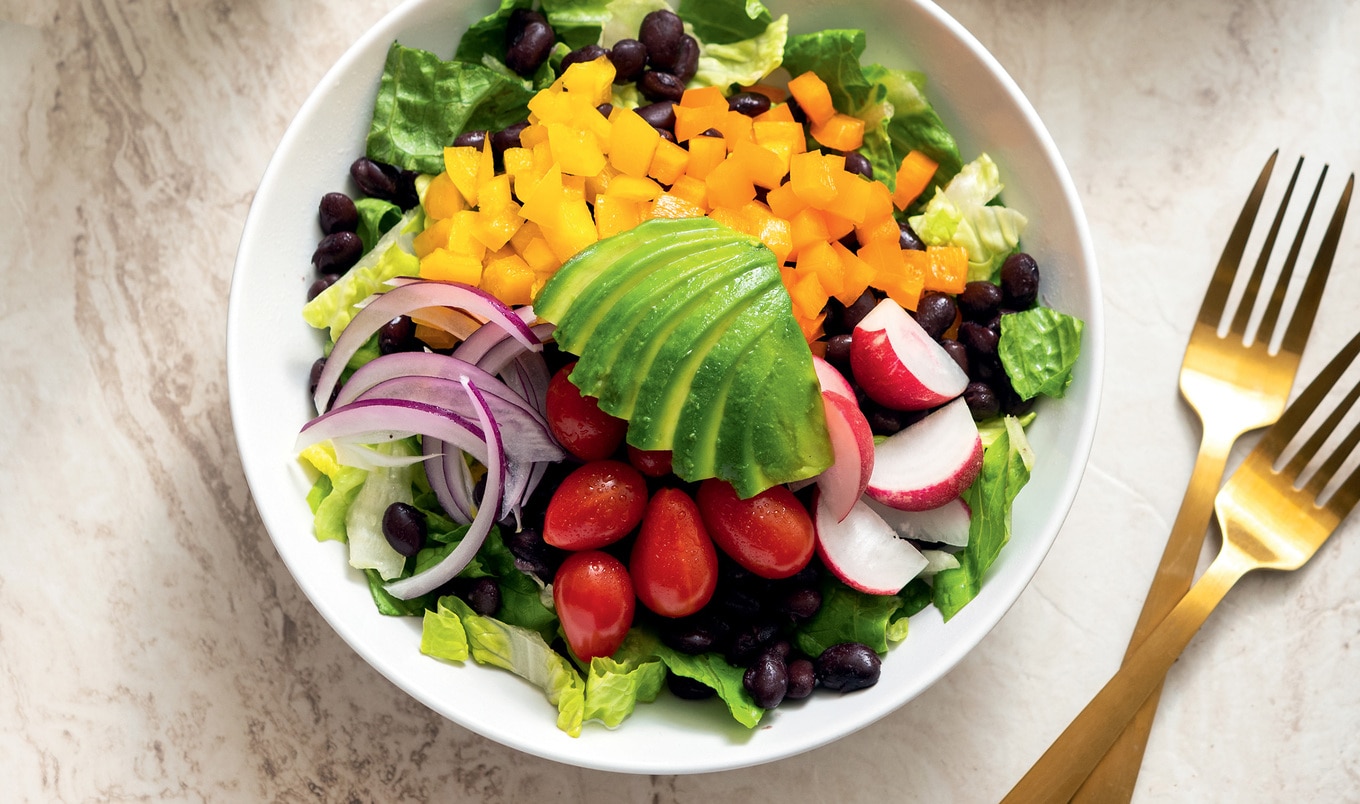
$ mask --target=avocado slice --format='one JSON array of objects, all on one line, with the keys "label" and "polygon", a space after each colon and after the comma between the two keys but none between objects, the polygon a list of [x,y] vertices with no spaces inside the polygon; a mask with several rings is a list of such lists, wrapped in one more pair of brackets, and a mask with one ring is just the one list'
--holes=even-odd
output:
[{"label": "avocado slice", "polygon": [[581,357],[570,379],[585,393],[598,397],[603,410],[629,420],[628,443],[643,449],[672,449],[672,468],[685,481],[717,476],[732,483],[740,497],[750,497],[773,485],[811,477],[831,464],[831,449],[820,391],[807,345],[798,326],[774,256],[760,241],[707,219],[653,220],[589,247],[563,265],[541,291],[534,308],[541,319],[556,323],[558,346]]}]

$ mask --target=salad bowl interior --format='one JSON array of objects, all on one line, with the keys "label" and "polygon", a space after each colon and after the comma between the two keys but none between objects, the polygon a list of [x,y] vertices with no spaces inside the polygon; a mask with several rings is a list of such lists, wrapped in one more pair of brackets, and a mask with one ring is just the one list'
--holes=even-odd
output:
[{"label": "salad bowl interior", "polygon": [[845,736],[897,710],[942,677],[986,635],[1018,597],[1046,555],[1073,501],[1093,439],[1100,383],[1103,332],[1096,267],[1083,212],[1068,173],[1042,123],[1008,75],[966,30],[931,3],[908,0],[870,0],[850,6],[788,0],[767,3],[774,15],[788,13],[792,32],[860,26],[869,33],[865,60],[926,72],[930,100],[958,139],[965,160],[985,151],[1001,166],[1006,203],[1030,217],[1023,244],[1044,269],[1043,302],[1086,321],[1082,354],[1065,398],[1043,400],[1028,435],[1037,458],[1031,481],[1015,502],[1012,539],[984,580],[980,595],[946,624],[933,606],[912,617],[909,637],[886,654],[877,686],[849,695],[822,694],[772,710],[758,729],[748,730],[726,717],[717,701],[694,704],[663,695],[613,730],[591,723],[577,739],[559,731],[540,691],[509,673],[469,662],[458,667],[420,654],[420,619],[385,617],[374,608],[363,575],[347,566],[344,544],[316,542],[305,497],[311,482],[292,452],[299,429],[313,416],[306,377],[321,348],[321,334],[304,323],[299,312],[313,275],[309,259],[317,238],[316,203],[325,192],[353,189],[346,169],[362,152],[386,51],[393,40],[447,57],[466,27],[493,9],[489,3],[411,0],[391,12],[344,55],[305,102],[266,170],[245,226],[231,287],[227,347],[231,410],[242,463],[260,515],[284,563],[312,603],[347,643],[379,672],[433,710],[469,729],[518,750],[572,765],[620,772],[689,773],[739,768],[792,756]]}]

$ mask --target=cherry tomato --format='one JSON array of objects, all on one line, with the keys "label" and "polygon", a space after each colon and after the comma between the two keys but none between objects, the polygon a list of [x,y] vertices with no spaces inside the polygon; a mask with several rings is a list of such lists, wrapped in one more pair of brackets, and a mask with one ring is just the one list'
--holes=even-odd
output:
[{"label": "cherry tomato", "polygon": [[695,503],[686,493],[678,489],[666,488],[657,492],[649,502],[639,534],[631,551],[629,569],[638,599],[651,610],[666,617],[681,617],[695,613],[709,602],[716,588],[718,572],[717,554]]},{"label": "cherry tomato", "polygon": [[570,382],[569,375],[577,363],[573,362],[560,370],[551,378],[546,394],[546,411],[550,430],[562,446],[578,458],[588,461],[612,456],[623,441],[627,426],[627,421],[608,414],[600,409],[596,398],[583,395],[577,387]]},{"label": "cherry tomato", "polygon": [[568,644],[577,657],[584,661],[603,656],[611,656],[619,647],[632,624],[635,608],[635,596],[628,571],[618,559],[599,551],[585,551],[571,554],[556,572],[553,584],[554,604]]},{"label": "cherry tomato", "polygon": [[731,485],[721,480],[709,479],[701,484],[697,497],[703,520],[712,538],[723,551],[744,568],[762,577],[773,579],[789,577],[807,566],[813,553],[815,541],[813,523],[805,508],[785,486],[776,486],[745,500],[740,499]]},{"label": "cherry tomato", "polygon": [[643,474],[649,477],[659,478],[670,474],[672,470],[672,454],[670,450],[641,450],[628,444],[627,451],[629,462]]},{"label": "cherry tomato", "polygon": [[547,506],[542,531],[543,540],[552,546],[572,550],[586,550],[599,548],[617,541],[635,528],[641,521],[647,505],[646,482],[640,473],[629,464],[613,460],[596,460],[582,465],[566,477],[554,492]]}]

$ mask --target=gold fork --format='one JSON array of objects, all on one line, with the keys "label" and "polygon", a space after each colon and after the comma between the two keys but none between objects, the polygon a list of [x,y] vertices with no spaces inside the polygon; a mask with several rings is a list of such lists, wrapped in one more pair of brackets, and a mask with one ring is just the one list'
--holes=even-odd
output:
[{"label": "gold fork", "polygon": [[1002,802],[1066,802],[1138,708],[1159,685],[1168,669],[1233,584],[1251,569],[1297,570],[1313,555],[1360,499],[1360,468],[1354,469],[1329,497],[1321,498],[1360,440],[1360,425],[1355,426],[1314,470],[1304,474],[1360,396],[1359,381],[1278,472],[1274,467],[1360,352],[1359,333],[1336,356],[1267,433],[1215,498],[1215,508],[1223,537],[1221,550],[1200,579],[1125,661],[1121,668],[1014,788]]},{"label": "gold fork", "polygon": [[[1334,256],[1352,190],[1353,178],[1346,184],[1276,355],[1268,352],[1309,222],[1328,170],[1324,165],[1251,344],[1244,345],[1244,338],[1282,222],[1304,160],[1298,159],[1225,338],[1218,331],[1237,272],[1244,270],[1243,254],[1279,151],[1268,158],[1231,233],[1204,298],[1185,353],[1180,378],[1181,393],[1201,419],[1202,439],[1191,478],[1129,645],[1126,659],[1189,589],[1207,531],[1215,492],[1219,487],[1232,445],[1244,433],[1274,423],[1284,409]],[[1156,689],[1072,801],[1081,802],[1126,802],[1131,798],[1161,690]]]}]

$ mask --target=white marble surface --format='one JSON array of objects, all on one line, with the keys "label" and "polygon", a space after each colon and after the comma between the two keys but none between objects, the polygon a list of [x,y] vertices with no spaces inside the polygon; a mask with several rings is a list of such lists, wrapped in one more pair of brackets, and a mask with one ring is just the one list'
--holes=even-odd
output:
[{"label": "white marble surface", "polygon": [[[1177,368],[1204,283],[1257,169],[1273,147],[1349,173],[1359,165],[1360,2],[1267,0],[1205,3],[949,0],[943,4],[1005,64],[1047,123],[1086,203],[1105,289],[1109,357],[1102,416],[1090,467],[1070,517],[1035,581],[993,633],[947,677],[902,711],[817,753],[757,768],[701,777],[631,777],[573,769],[512,752],[441,719],[411,700],[351,653],[295,588],[255,514],[235,452],[225,392],[223,334],[232,259],[254,188],[289,119],[332,61],[389,7],[383,2],[0,0],[0,387],[0,799],[40,801],[133,800],[826,801],[904,800],[978,802],[998,800],[1116,668],[1189,474],[1199,427],[1176,393]],[[1360,607],[1355,604],[1360,528],[1351,523],[1302,571],[1241,582],[1171,674],[1138,789],[1137,801],[1336,801],[1360,799]],[[1354,213],[1302,372],[1310,377],[1360,323],[1360,227]]]}]

